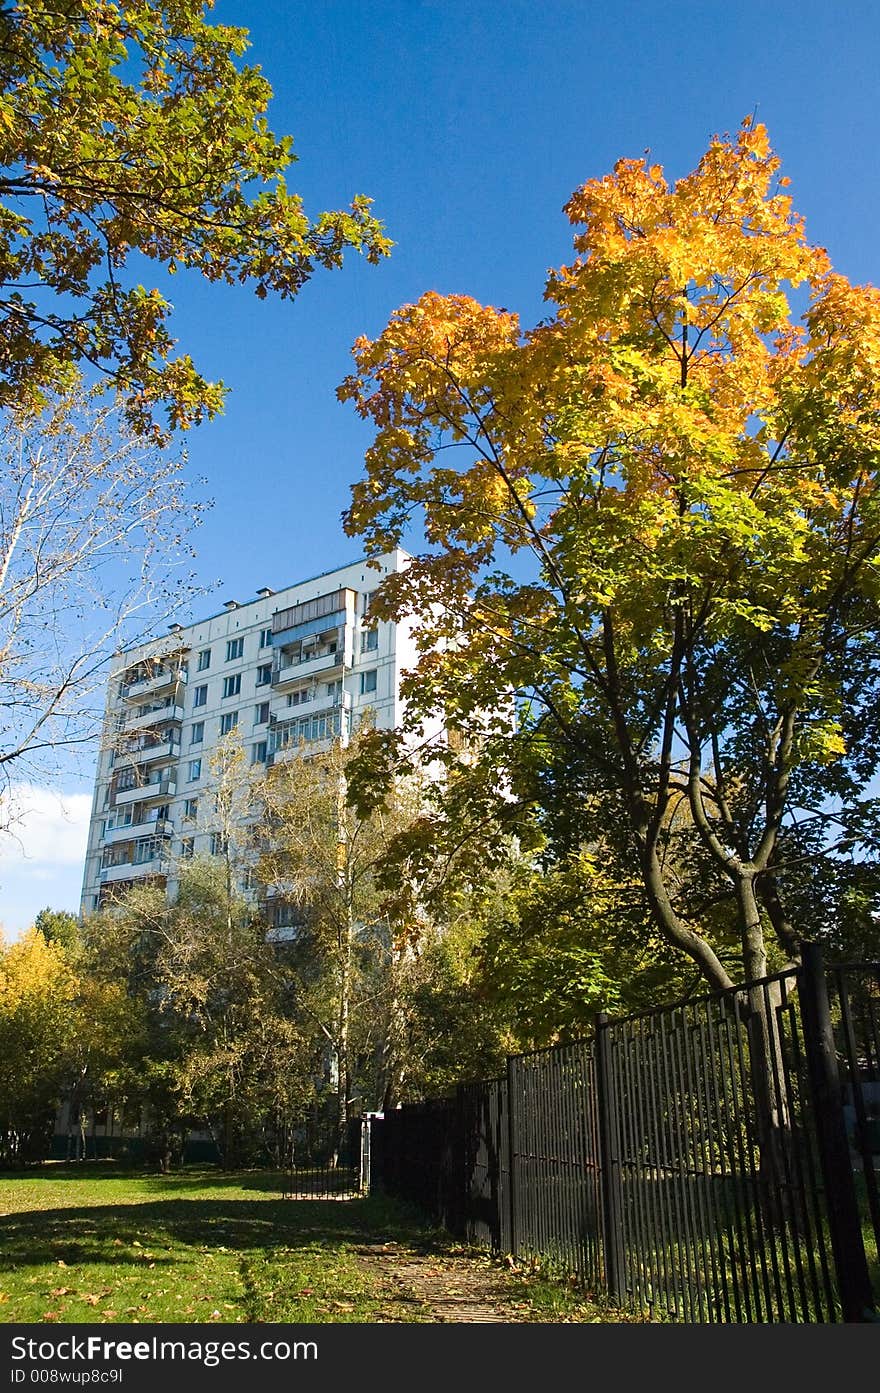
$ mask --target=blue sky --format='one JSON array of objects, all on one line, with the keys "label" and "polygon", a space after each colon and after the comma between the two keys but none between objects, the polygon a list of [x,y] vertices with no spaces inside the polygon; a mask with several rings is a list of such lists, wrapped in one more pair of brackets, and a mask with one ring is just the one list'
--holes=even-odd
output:
[{"label": "blue sky", "polygon": [[[353,193],[369,194],[396,245],[389,261],[376,269],[352,259],[342,272],[319,273],[294,303],[260,303],[250,291],[208,285],[190,277],[153,278],[175,304],[174,332],[205,374],[223,379],[231,391],[224,417],[188,436],[190,473],[204,476],[215,505],[197,536],[201,580],[221,583],[204,609],[230,597],[244,602],[263,584],[276,588],[355,558],[361,548],[342,534],[340,519],[370,436],[351,408],[337,403],[334,389],[350,369],[350,345],[359,334],[377,334],[395,308],[429,289],[462,293],[518,311],[527,325],[541,317],[544,274],[570,257],[570,230],[560,208],[576,186],[609,170],[617,158],[650,153],[674,178],[693,168],[712,133],[734,129],[752,111],[767,125],[811,240],[827,247],[837,269],[859,283],[880,279],[880,106],[875,62],[880,46],[880,8],[872,3],[633,1],[513,0],[324,0],[309,5],[282,0],[217,0],[215,18],[251,29],[251,60],[262,67],[276,92],[269,119],[277,133],[293,133],[298,160],[288,179],[312,213],[344,205]],[[79,842],[87,799],[72,800],[63,814],[44,800],[21,834],[29,861],[14,848],[0,849],[0,920],[14,933],[44,904],[76,908],[81,870]],[[90,792],[88,763],[82,777],[64,784],[68,796]],[[64,845],[64,859],[52,858],[51,847]]]}]

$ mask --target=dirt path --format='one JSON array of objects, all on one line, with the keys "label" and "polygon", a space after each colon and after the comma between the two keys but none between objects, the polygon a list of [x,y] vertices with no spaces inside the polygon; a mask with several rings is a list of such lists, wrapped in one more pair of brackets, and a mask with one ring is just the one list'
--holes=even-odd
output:
[{"label": "dirt path", "polygon": [[391,1321],[404,1319],[431,1322],[508,1323],[549,1319],[546,1315],[537,1314],[523,1297],[520,1286],[514,1277],[489,1258],[478,1254],[423,1252],[393,1242],[359,1247],[355,1250],[362,1263],[379,1279],[380,1289],[389,1306],[387,1318]]}]

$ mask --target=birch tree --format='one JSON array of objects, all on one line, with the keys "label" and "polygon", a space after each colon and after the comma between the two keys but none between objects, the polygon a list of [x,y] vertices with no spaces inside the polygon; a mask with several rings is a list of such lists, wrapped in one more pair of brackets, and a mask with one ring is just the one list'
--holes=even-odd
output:
[{"label": "birch tree", "polygon": [[180,461],[130,433],[118,405],[99,404],[83,394],[57,399],[43,411],[0,413],[0,776],[7,790],[11,780],[57,773],[64,753],[90,748],[101,728],[105,679],[112,654],[121,646],[163,634],[172,615],[195,594],[190,537],[205,506],[190,499]]}]

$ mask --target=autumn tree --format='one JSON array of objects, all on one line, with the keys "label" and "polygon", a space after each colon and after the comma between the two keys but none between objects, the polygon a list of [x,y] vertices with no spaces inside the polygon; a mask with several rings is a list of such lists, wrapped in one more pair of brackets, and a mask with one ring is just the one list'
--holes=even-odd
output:
[{"label": "autumn tree", "polygon": [[275,137],[265,120],[272,89],[258,67],[241,62],[249,46],[247,30],[208,22],[213,0],[176,0],[142,5],[131,0],[11,0],[0,15],[0,406],[31,406],[47,392],[67,391],[81,372],[106,379],[125,398],[130,420],[140,431],[150,426],[161,407],[170,427],[186,427],[221,408],[223,384],[207,382],[186,353],[176,354],[169,324],[171,306],[160,291],[137,283],[137,268],[150,260],[170,272],[191,269],[213,282],[252,284],[258,296],[294,297],[317,267],[337,267],[351,248],[375,263],[390,247],[364,196],[355,196],[347,209],[307,216],[300,197],[287,189],[285,173],[295,158],[290,136]]},{"label": "autumn tree", "polygon": [[201,856],[180,864],[172,897],[161,885],[136,886],[111,909],[90,917],[83,930],[94,978],[123,980],[128,999],[141,1004],[146,1023],[142,1047],[143,1102],[166,1167],[179,1150],[189,1126],[202,1126],[211,1132],[224,1166],[257,1160],[275,1145],[279,1120],[304,1107],[312,1091],[308,1046],[290,1008],[291,981],[252,905],[235,888],[228,894],[224,859]]},{"label": "autumn tree", "polygon": [[[803,828],[822,828],[821,856],[869,850],[876,836],[877,810],[864,791],[878,764],[878,554],[880,534],[876,472],[880,439],[880,292],[851,285],[807,239],[763,127],[747,120],[735,138],[714,138],[694,171],[670,184],[659,165],[629,159],[577,190],[565,209],[575,229],[576,260],[549,276],[547,321],[524,333],[515,314],[433,292],[397,311],[379,338],[355,344],[356,371],[339,391],[376,430],[345,524],[376,555],[412,536],[421,518],[426,544],[406,570],[384,581],[373,608],[382,619],[416,615],[421,658],[402,689],[414,720],[439,709],[463,729],[513,693],[521,706],[521,729],[579,766],[578,795],[606,829],[619,829],[628,867],[639,876],[655,931],[719,989],[792,960],[815,926],[792,915]],[[695,907],[691,877],[680,873],[687,852],[728,892],[738,947],[735,963],[724,953],[715,915]],[[502,715],[487,735],[483,755],[501,762],[515,746]]]},{"label": "autumn tree", "polygon": [[60,945],[48,942],[38,931],[32,930],[10,944],[0,944],[0,1165],[9,1166],[45,1158],[51,1141],[54,1119],[69,1072],[77,1023],[73,1010],[78,982]]}]

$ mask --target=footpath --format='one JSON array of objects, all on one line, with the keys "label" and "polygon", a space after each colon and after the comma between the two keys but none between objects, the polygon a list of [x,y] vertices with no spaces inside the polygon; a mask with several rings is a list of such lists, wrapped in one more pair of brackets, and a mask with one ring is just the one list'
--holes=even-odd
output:
[{"label": "footpath", "polygon": [[536,1289],[533,1276],[527,1283],[515,1269],[471,1250],[427,1251],[396,1242],[361,1244],[353,1250],[360,1263],[372,1276],[381,1305],[375,1319],[388,1322],[405,1321],[452,1323],[619,1322],[628,1318],[621,1313],[609,1311],[572,1292],[563,1295],[555,1283]]}]

